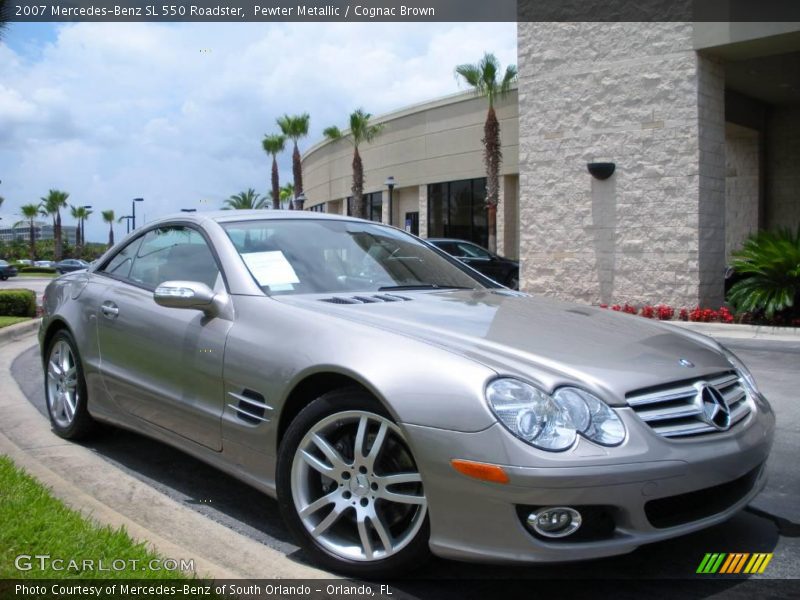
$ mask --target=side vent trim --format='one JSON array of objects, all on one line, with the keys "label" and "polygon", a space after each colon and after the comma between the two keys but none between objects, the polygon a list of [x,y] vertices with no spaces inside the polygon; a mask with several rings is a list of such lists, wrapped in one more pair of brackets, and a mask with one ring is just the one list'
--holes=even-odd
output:
[{"label": "side vent trim", "polygon": [[272,419],[266,415],[274,409],[266,404],[262,395],[252,390],[246,389],[240,393],[228,392],[228,396],[230,396],[236,403],[228,403],[228,406],[235,411],[238,418],[250,424],[256,424],[264,422],[268,422]]}]

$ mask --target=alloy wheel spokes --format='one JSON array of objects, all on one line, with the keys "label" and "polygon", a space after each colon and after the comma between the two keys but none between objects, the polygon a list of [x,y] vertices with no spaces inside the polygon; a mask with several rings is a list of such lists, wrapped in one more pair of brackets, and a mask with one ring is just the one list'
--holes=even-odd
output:
[{"label": "alloy wheel spokes", "polygon": [[[320,544],[332,552],[345,558],[366,561],[383,559],[397,552],[410,542],[421,526],[427,512],[427,504],[422,487],[422,478],[418,472],[407,469],[414,464],[400,428],[383,416],[361,411],[346,411],[324,419],[308,432],[298,447],[292,469],[292,489],[296,509],[303,525]],[[391,438],[391,454],[406,457],[406,462],[382,459],[382,451],[387,448]],[[387,514],[392,514],[390,528],[386,519]],[[352,459],[346,456],[352,447]]]},{"label": "alloy wheel spokes", "polygon": [[56,423],[64,428],[70,426],[75,417],[78,403],[78,378],[77,363],[70,347],[65,341],[59,340],[54,346],[48,359],[46,376],[48,396],[48,402],[52,416]]}]

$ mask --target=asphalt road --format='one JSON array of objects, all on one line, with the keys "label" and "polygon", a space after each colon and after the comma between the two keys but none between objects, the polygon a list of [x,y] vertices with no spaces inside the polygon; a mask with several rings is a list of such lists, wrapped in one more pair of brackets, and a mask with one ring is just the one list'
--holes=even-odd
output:
[{"label": "asphalt road", "polygon": [[[404,586],[404,591],[423,597],[445,579],[491,580],[558,579],[686,579],[694,592],[698,592],[695,570],[706,552],[774,552],[774,557],[763,577],[800,579],[800,462],[797,450],[800,433],[800,410],[797,396],[800,389],[800,343],[751,340],[722,340],[748,364],[777,414],[778,427],[775,445],[768,464],[769,482],[764,492],[746,509],[726,523],[683,537],[642,547],[630,555],[572,564],[516,567],[467,564],[435,559]],[[204,515],[250,537],[302,560],[302,552],[296,547],[281,521],[275,501],[230,477],[165,445],[131,433],[110,428],[87,446],[112,463]],[[17,358],[12,368],[13,375],[30,401],[45,415],[41,370],[36,347]],[[738,586],[736,597],[754,597],[741,580],[730,581],[727,597]],[[719,593],[713,589],[692,597],[705,597]],[[777,588],[771,596],[782,597],[782,590]]]},{"label": "asphalt road", "polygon": [[0,289],[21,289],[19,288],[32,290],[36,293],[37,299],[37,303],[41,306],[42,295],[46,287],[52,280],[52,278],[30,277],[24,277],[16,276],[4,281],[0,281]]}]

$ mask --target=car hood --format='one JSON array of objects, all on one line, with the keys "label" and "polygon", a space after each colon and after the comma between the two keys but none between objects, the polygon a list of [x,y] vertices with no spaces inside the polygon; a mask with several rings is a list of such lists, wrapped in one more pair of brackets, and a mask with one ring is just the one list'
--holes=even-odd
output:
[{"label": "car hood", "polygon": [[[636,316],[503,290],[457,291],[395,292],[391,295],[407,299],[387,302],[379,299],[387,294],[276,296],[277,300],[331,316],[377,327],[452,350],[490,367],[499,373],[520,376],[549,389],[568,383],[576,383],[595,388],[611,404],[625,404],[625,395],[633,391],[728,370],[732,367],[709,338]],[[687,367],[680,364],[679,359],[689,360],[695,366]],[[397,368],[403,368],[400,357]],[[366,304],[354,299],[367,299]]]}]

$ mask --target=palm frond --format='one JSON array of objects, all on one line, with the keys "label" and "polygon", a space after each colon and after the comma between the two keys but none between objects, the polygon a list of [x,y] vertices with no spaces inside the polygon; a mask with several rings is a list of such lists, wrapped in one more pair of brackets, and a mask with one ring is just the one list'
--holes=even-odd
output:
[{"label": "palm frond", "polygon": [[280,134],[273,134],[271,135],[265,135],[262,141],[262,147],[265,152],[273,156],[274,156],[284,151],[285,147],[286,137]]},{"label": "palm frond", "polygon": [[342,138],[343,134],[341,130],[336,126],[331,126],[323,129],[323,134],[327,139],[334,140],[338,140]]},{"label": "palm frond", "polygon": [[732,286],[728,294],[728,299],[738,310],[751,311],[764,311],[767,317],[772,317],[775,313],[795,307],[800,299],[800,225],[795,232],[786,228],[773,231],[759,231],[748,238],[740,251],[734,253],[732,264],[735,271],[745,277]]}]

